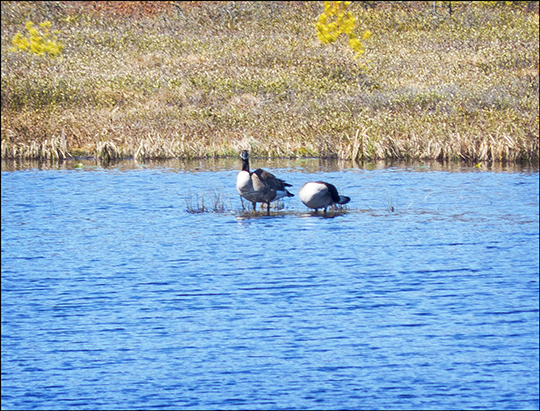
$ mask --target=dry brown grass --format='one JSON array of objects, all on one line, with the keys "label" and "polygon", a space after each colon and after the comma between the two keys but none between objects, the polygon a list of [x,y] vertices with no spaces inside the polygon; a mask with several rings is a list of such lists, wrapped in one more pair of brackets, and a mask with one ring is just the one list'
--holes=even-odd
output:
[{"label": "dry brown grass", "polygon": [[[149,158],[184,158],[233,156],[243,149],[269,157],[334,157],[357,160],[393,158],[461,160],[538,161],[539,140],[538,105],[538,2],[532,2],[532,11],[520,6],[484,6],[468,3],[454,6],[453,14],[414,2],[391,5],[379,2],[356,4],[352,9],[360,28],[373,31],[363,61],[355,61],[346,45],[322,46],[315,36],[314,23],[323,6],[317,3],[191,2],[162,2],[159,9],[146,2],[2,2],[2,157],[62,159],[71,156],[91,155],[105,160],[122,157]],[[25,21],[51,21],[65,47],[61,57],[49,58],[9,51],[14,33],[23,30]]]}]

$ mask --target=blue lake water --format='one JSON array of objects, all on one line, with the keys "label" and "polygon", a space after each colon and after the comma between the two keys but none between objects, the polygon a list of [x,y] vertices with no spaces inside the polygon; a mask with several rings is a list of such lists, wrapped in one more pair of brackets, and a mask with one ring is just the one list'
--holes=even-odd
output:
[{"label": "blue lake water", "polygon": [[[2,363],[2,409],[539,409],[539,169],[513,168],[508,170],[431,164],[361,167],[352,164],[303,160],[270,161],[251,159],[252,168],[263,167],[291,184],[295,197],[286,200],[268,216],[244,211],[234,186],[240,160],[145,164],[121,163],[106,168],[72,162],[60,167],[22,169],[3,167],[1,215]],[[353,200],[342,210],[324,216],[311,214],[296,196],[304,181],[327,180]]]}]

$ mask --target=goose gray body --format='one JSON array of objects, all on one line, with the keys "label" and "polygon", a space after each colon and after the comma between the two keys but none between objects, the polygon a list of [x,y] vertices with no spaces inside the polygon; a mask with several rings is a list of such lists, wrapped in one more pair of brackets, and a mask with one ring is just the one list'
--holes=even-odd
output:
[{"label": "goose gray body", "polygon": [[336,204],[346,204],[351,200],[349,196],[340,196],[335,186],[329,183],[319,181],[314,182],[309,182],[304,184],[298,193],[301,201],[309,208],[314,209],[316,213],[319,208],[323,208],[325,214],[329,206],[333,206]]},{"label": "goose gray body", "polygon": [[285,188],[293,186],[287,183],[283,180],[276,178],[273,174],[261,169],[257,169],[251,173],[249,170],[249,153],[245,150],[241,151],[242,164],[242,168],[237,177],[236,187],[239,194],[244,198],[252,203],[254,212],[256,209],[256,203],[267,203],[268,215],[270,214],[270,202],[277,200],[284,197],[290,197],[295,196]]}]

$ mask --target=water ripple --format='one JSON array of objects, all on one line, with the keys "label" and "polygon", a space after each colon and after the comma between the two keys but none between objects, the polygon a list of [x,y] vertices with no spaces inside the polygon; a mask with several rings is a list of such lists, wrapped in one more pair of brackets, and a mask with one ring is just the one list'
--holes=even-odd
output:
[{"label": "water ripple", "polygon": [[[346,409],[538,409],[538,294],[539,250],[538,173],[423,172],[404,169],[322,171],[306,175],[303,171],[282,169],[278,173],[298,189],[305,179],[329,179],[354,200],[329,218],[311,213],[294,197],[269,217],[243,212],[233,184],[237,170],[182,172],[152,168],[121,172],[113,170],[72,171],[64,170],[2,172],[2,407],[10,409]],[[219,189],[230,202],[229,212],[185,213],[186,186],[198,194],[208,187]]]}]

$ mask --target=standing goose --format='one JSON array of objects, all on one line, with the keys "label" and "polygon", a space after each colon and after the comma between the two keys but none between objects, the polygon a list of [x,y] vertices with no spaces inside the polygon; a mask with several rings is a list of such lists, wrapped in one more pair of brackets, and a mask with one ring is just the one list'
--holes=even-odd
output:
[{"label": "standing goose", "polygon": [[242,163],[242,168],[237,177],[236,187],[239,194],[253,204],[253,210],[256,211],[256,202],[267,203],[267,215],[270,215],[270,202],[277,200],[286,196],[289,197],[295,196],[285,188],[293,186],[287,183],[283,180],[277,178],[272,174],[262,169],[258,169],[252,172],[249,171],[249,152],[244,149],[241,153]]},{"label": "standing goose", "polygon": [[317,212],[319,208],[324,208],[324,214],[326,214],[328,206],[332,206],[336,204],[347,204],[352,198],[345,196],[340,196],[335,186],[329,183],[318,181],[315,182],[308,182],[303,185],[299,192],[299,198],[307,207],[313,209]]}]

